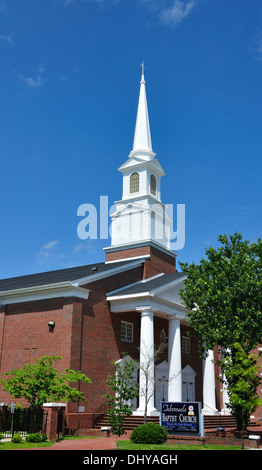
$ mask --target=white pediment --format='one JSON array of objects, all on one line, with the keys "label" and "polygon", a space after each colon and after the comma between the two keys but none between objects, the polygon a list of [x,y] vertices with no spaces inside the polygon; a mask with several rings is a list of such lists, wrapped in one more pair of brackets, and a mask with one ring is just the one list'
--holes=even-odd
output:
[{"label": "white pediment", "polygon": [[196,373],[193,368],[189,365],[186,365],[182,370],[182,378],[183,380],[188,379],[189,382],[192,379],[193,382],[196,375]]},{"label": "white pediment", "polygon": [[150,160],[146,161],[144,159],[137,157],[131,156],[119,169],[119,171],[124,172],[136,168],[138,169],[143,166],[147,166],[149,167],[154,171],[158,172],[159,174],[164,175],[164,171],[161,165],[157,159]]},{"label": "white pediment", "polygon": [[173,282],[169,285],[165,285],[155,290],[154,295],[159,299],[178,305],[182,305],[181,298],[179,292],[179,290],[184,288],[184,283],[183,278],[177,280]]}]

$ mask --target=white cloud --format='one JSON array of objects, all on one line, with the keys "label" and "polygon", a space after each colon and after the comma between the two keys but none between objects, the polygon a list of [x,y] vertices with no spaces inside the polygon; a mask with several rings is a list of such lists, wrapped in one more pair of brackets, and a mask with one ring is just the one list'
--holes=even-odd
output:
[{"label": "white cloud", "polygon": [[0,35],[0,40],[1,40],[11,45],[12,45],[12,38],[10,34],[2,34],[4,35]]},{"label": "white cloud", "polygon": [[37,88],[43,85],[46,81],[46,79],[42,76],[44,72],[44,69],[42,65],[40,65],[37,69],[36,76],[35,78],[29,77],[25,77],[21,75],[20,78],[29,86],[33,88]]},{"label": "white cloud", "polygon": [[60,252],[59,247],[58,249],[59,242],[58,240],[54,240],[49,242],[42,246],[37,254],[37,260],[40,264],[49,263],[60,259],[64,257],[64,254]]},{"label": "white cloud", "polygon": [[262,61],[262,31],[258,36],[256,50],[257,56],[260,61]]},{"label": "white cloud", "polygon": [[176,25],[178,24],[187,17],[194,7],[195,5],[195,0],[192,0],[187,2],[180,0],[173,0],[172,4],[168,7],[163,9],[159,16],[160,16],[161,20],[164,24],[171,25]]},{"label": "white cloud", "polygon": [[59,241],[57,240],[53,240],[55,241],[51,241],[44,245],[43,246],[41,249],[41,250],[48,251],[52,249],[58,245],[59,243]]},{"label": "white cloud", "polygon": [[[244,216],[248,216],[253,214],[254,212],[254,208],[247,205],[242,205],[241,208],[241,214]],[[262,60],[262,57],[261,58]]]},{"label": "white cloud", "polygon": [[37,78],[27,77],[23,78],[24,82],[28,85],[34,88],[36,88],[43,85],[45,81],[44,79],[39,76],[35,77]]},{"label": "white cloud", "polygon": [[90,253],[95,254],[99,253],[101,250],[99,246],[98,245],[97,240],[91,239],[87,239],[85,242],[79,243],[73,247],[73,253],[77,254],[79,253],[81,254],[86,251]]}]

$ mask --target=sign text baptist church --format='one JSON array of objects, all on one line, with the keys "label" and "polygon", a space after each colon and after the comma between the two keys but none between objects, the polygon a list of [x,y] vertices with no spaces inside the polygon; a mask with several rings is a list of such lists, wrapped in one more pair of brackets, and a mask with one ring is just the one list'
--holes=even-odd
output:
[{"label": "sign text baptist church", "polygon": [[161,419],[161,425],[166,428],[170,432],[174,432],[185,433],[183,432],[198,434],[200,433],[200,403],[196,402],[180,402],[176,403],[170,402],[162,402]]}]

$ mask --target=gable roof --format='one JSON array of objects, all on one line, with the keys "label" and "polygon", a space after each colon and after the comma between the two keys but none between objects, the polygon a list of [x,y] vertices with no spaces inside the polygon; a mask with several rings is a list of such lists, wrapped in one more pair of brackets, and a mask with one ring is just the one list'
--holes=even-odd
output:
[{"label": "gable roof", "polygon": [[129,260],[107,264],[105,262],[81,266],[40,273],[10,278],[0,280],[0,292],[6,292],[18,289],[24,289],[60,283],[68,281],[81,286],[84,282],[89,283],[93,282],[99,278],[114,274],[117,271],[124,271],[130,267],[131,269],[145,260],[140,258],[140,260],[134,261]]},{"label": "gable roof", "polygon": [[165,289],[167,285],[174,283],[176,281],[181,280],[186,277],[185,272],[176,272],[168,274],[161,273],[161,274],[142,281],[137,282],[126,287],[121,288],[107,294],[107,300],[111,300],[116,297],[122,297],[132,295],[136,295],[148,293],[152,293],[153,291]]}]

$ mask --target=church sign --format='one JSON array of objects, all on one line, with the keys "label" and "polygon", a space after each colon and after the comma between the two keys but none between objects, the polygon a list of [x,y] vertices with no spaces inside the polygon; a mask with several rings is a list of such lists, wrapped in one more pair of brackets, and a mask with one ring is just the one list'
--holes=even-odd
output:
[{"label": "church sign", "polygon": [[161,413],[161,425],[166,428],[168,432],[187,433],[200,434],[200,416],[201,408],[199,402],[162,402]]}]

